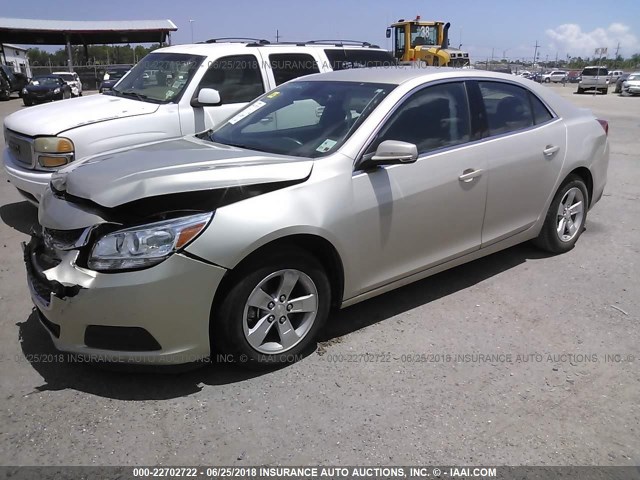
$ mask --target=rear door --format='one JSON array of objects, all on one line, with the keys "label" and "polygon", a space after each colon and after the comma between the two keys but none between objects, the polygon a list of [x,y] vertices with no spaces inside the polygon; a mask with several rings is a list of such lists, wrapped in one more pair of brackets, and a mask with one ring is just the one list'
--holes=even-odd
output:
[{"label": "rear door", "polygon": [[485,140],[476,147],[477,154],[487,159],[488,183],[486,209],[482,233],[482,247],[486,246],[518,233],[532,226],[545,211],[546,202],[551,195],[561,170],[566,151],[566,127],[533,92],[519,85],[495,81],[483,81],[474,83],[479,90],[483,105],[475,106],[485,110],[488,128]]}]

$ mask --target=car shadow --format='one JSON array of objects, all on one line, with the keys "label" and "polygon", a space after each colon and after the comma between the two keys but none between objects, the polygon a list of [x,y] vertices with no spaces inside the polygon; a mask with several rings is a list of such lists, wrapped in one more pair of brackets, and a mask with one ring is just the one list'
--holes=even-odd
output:
[{"label": "car shadow", "polygon": [[18,231],[25,234],[30,234],[31,229],[38,224],[38,212],[36,207],[27,201],[22,201],[0,206],[0,217],[4,223]]},{"label": "car shadow", "polygon": [[320,344],[326,342],[330,344],[340,337],[405,312],[465,289],[530,260],[546,258],[552,255],[536,248],[527,242],[440,273],[368,300],[338,312],[331,317],[319,337]]},{"label": "car shadow", "polygon": [[[238,364],[213,361],[199,368],[178,373],[173,369],[160,368],[131,371],[126,368],[113,369],[109,366],[83,363],[57,351],[34,310],[26,321],[17,324],[23,356],[20,360],[29,362],[44,380],[43,384],[35,388],[33,392],[72,389],[103,397],[124,400],[165,400],[189,395],[200,391],[207,385],[214,386],[240,382],[269,373],[274,370],[246,370]],[[544,258],[549,256],[526,243],[441,273],[332,314],[320,336],[317,349],[306,354],[321,354],[341,337],[464,289],[530,260]]]}]

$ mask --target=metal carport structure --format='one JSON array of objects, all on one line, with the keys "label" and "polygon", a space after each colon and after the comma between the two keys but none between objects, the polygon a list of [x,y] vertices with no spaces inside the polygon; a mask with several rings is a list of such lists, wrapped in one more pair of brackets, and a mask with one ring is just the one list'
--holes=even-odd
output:
[{"label": "metal carport structure", "polygon": [[177,26],[170,20],[85,21],[51,20],[4,18],[0,18],[0,46],[5,43],[12,43],[32,45],[66,45],[67,49],[69,69],[72,69],[71,45],[84,45],[86,54],[88,45],[101,44],[128,43],[171,43],[171,32],[177,31]]}]

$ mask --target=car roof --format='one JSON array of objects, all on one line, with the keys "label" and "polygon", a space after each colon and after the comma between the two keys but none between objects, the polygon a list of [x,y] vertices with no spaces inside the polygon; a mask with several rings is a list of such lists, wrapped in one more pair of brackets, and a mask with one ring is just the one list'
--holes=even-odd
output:
[{"label": "car roof", "polygon": [[527,85],[523,79],[517,75],[481,70],[444,67],[389,66],[384,67],[354,68],[300,77],[293,81],[336,81],[399,84],[419,78],[435,80],[439,79],[462,78],[497,79],[508,80]]}]

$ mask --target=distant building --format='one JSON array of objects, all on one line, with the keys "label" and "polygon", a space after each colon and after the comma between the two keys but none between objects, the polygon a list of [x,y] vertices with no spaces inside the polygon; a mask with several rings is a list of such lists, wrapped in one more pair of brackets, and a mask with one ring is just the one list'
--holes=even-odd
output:
[{"label": "distant building", "polygon": [[16,72],[22,73],[30,77],[32,76],[27,53],[27,49],[16,45],[4,43],[6,44],[0,44],[0,62],[12,68]]}]

